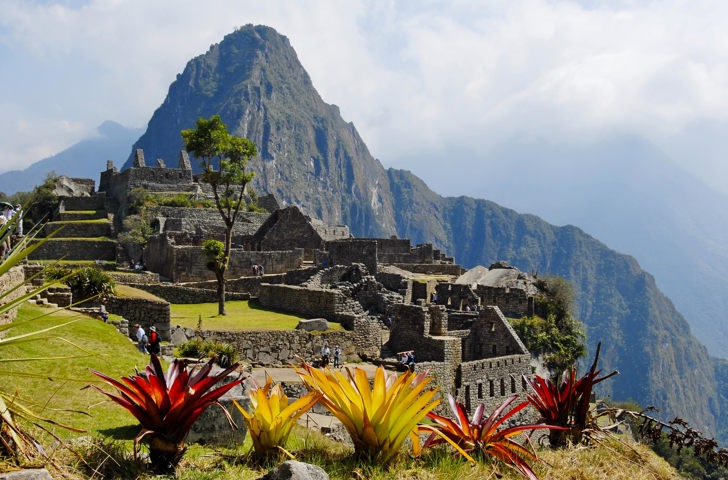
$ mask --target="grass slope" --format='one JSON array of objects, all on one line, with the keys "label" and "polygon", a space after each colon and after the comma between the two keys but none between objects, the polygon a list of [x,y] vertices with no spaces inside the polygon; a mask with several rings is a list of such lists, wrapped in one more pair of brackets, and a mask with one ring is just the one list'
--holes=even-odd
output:
[{"label": "grass slope", "polygon": [[[120,407],[110,402],[94,388],[87,388],[90,384],[104,385],[99,379],[88,371],[90,367],[117,378],[134,373],[135,368],[142,369],[147,363],[148,357],[140,354],[131,340],[119,334],[113,325],[73,312],[60,310],[48,316],[49,309],[25,303],[19,310],[16,320],[17,326],[10,329],[6,336],[16,336],[73,320],[73,323],[23,343],[3,346],[0,350],[0,383],[8,392],[14,389],[21,402],[32,407],[36,413],[59,420],[69,425],[87,430],[89,434],[100,434],[120,439],[129,439],[134,437],[138,431],[136,420]],[[61,429],[53,431],[64,437],[77,434]],[[27,324],[22,324],[21,320],[30,320]],[[8,362],[11,358],[19,361]]]}]

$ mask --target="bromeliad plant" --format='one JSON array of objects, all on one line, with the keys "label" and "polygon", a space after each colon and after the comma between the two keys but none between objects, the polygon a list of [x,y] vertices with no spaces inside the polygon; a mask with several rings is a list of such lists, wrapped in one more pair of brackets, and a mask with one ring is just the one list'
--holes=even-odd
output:
[{"label": "bromeliad plant", "polygon": [[454,447],[462,456],[475,463],[477,458],[482,459],[492,458],[513,469],[525,477],[533,480],[537,478],[528,461],[539,461],[531,449],[513,440],[514,437],[533,430],[559,428],[546,425],[518,425],[501,428],[505,422],[528,406],[528,401],[523,401],[507,411],[505,410],[519,397],[515,395],[508,398],[487,417],[484,416],[485,404],[479,404],[470,420],[465,407],[448,394],[449,405],[454,415],[454,419],[450,419],[431,412],[426,415],[433,423],[421,425],[418,431],[431,433],[422,448],[426,448],[441,444],[448,444]]},{"label": "bromeliad plant", "polygon": [[119,381],[92,369],[93,373],[118,390],[118,395],[110,394],[96,385],[92,386],[126,409],[140,422],[142,429],[134,440],[134,452],[136,457],[140,441],[148,442],[152,469],[159,473],[172,473],[185,452],[185,440],[193,424],[208,406],[215,404],[222,408],[231,424],[233,425],[230,415],[218,401],[221,396],[242,381],[242,376],[224,385],[215,387],[218,382],[237,369],[238,363],[214,375],[210,375],[214,358],[198,370],[194,368],[188,371],[184,360],[175,359],[165,375],[159,360],[153,353],[150,357],[150,363],[143,372],[123,378]]},{"label": "bromeliad plant", "polygon": [[260,459],[283,452],[292,457],[284,448],[286,442],[293,427],[299,418],[303,415],[319,400],[320,396],[318,392],[310,392],[306,395],[289,404],[288,399],[280,385],[274,385],[271,377],[267,375],[265,386],[252,388],[249,393],[252,413],[249,413],[234,400],[232,400],[241,413],[250,433],[255,453]]},{"label": "bromeliad plant", "polygon": [[345,367],[346,374],[328,369],[317,369],[310,365],[304,363],[295,370],[310,390],[321,393],[321,402],[346,428],[354,444],[355,454],[358,458],[386,463],[396,456],[408,436],[418,445],[417,425],[429,412],[439,404],[439,400],[433,400],[438,390],[426,387],[430,381],[426,373],[406,372],[398,376],[395,372],[387,375],[382,367],[376,369],[372,387],[364,369]]},{"label": "bromeliad plant", "polygon": [[565,428],[559,429],[554,429],[549,432],[549,442],[552,447],[562,447],[566,445],[568,440],[575,444],[581,442],[584,432],[597,425],[590,420],[590,403],[593,386],[619,373],[615,371],[602,377],[598,377],[602,370],[597,370],[597,364],[601,345],[601,341],[597,347],[595,357],[590,369],[584,376],[577,378],[577,371],[575,367],[563,372],[561,379],[558,385],[548,379],[536,375],[533,379],[523,376],[534,392],[527,395],[528,401],[534,406],[541,416],[540,422],[551,425]]}]

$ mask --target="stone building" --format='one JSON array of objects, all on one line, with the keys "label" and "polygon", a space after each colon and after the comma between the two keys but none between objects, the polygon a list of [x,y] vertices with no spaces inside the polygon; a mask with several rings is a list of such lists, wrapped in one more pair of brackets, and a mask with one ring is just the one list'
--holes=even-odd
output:
[{"label": "stone building", "polygon": [[449,393],[469,409],[483,403],[491,410],[502,403],[509,395],[522,393],[527,389],[521,375],[531,375],[530,354],[497,306],[488,306],[477,312],[457,314],[440,305],[425,306],[400,304],[392,306],[392,321],[388,347],[391,352],[414,351],[418,370],[429,370],[443,395]]},{"label": "stone building", "polygon": [[[502,263],[465,272],[453,259],[429,244],[413,246],[408,238],[353,238],[347,226],[329,225],[305,215],[297,206],[279,208],[274,198],[263,197],[272,213],[243,212],[234,226],[230,265],[227,272],[229,293],[254,297],[265,307],[313,318],[318,317],[341,323],[350,331],[339,338],[353,354],[369,359],[393,359],[397,352],[414,350],[418,370],[429,370],[443,393],[451,393],[469,408],[482,403],[494,408],[511,394],[524,392],[521,376],[531,374],[530,355],[504,316],[533,315],[535,291],[530,277]],[[201,243],[210,238],[223,239],[225,229],[217,210],[154,206],[148,210],[155,233],[144,250],[145,267],[168,283],[215,289],[214,274],[207,267]],[[110,161],[102,174],[98,193],[117,231],[128,212],[129,193],[138,186],[152,193],[187,194],[197,198],[209,198],[209,191],[193,177],[187,153],[181,151],[177,168],[167,168],[161,160],[153,168],[146,165],[142,150],[137,150],[133,167],[119,173]],[[305,332],[281,333],[281,339],[266,339],[265,345],[288,345],[295,341],[296,349],[268,348],[242,337],[235,339],[243,357],[260,364],[286,364],[294,351],[315,355],[319,339],[311,339]],[[254,277],[252,265],[264,265],[264,277]],[[391,329],[384,328],[386,319],[391,319]],[[227,336],[208,332],[208,336]]]}]

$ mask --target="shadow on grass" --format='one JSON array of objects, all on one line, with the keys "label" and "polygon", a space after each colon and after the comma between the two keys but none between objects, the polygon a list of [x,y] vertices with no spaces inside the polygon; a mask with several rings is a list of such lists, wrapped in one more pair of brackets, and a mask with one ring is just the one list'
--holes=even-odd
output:
[{"label": "shadow on grass", "polygon": [[105,429],[99,430],[98,433],[103,436],[114,440],[133,440],[137,436],[140,431],[141,427],[138,425],[128,425],[124,426]]}]

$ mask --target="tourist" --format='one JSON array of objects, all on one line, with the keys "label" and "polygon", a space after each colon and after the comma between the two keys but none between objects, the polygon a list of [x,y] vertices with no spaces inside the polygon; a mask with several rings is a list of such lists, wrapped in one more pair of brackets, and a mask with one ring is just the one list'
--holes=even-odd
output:
[{"label": "tourist", "polygon": [[333,358],[334,362],[334,368],[339,368],[340,366],[340,360],[341,350],[339,346],[340,345],[336,345],[334,349],[334,354]]},{"label": "tourist", "polygon": [[106,324],[108,321],[108,313],[106,309],[106,300],[104,297],[101,302],[99,308],[99,316]]},{"label": "tourist", "polygon": [[137,347],[141,353],[146,354],[146,347],[148,342],[148,338],[143,327],[141,327],[139,323],[134,325],[134,330],[137,341]]},{"label": "tourist", "polygon": [[407,359],[408,357],[407,352],[400,352],[399,355],[401,356],[400,359],[400,363],[404,366],[408,365],[407,364]]},{"label": "tourist", "polygon": [[407,366],[411,372],[414,372],[415,368],[415,359],[413,351],[411,351],[407,353],[406,364]]},{"label": "tourist", "polygon": [[157,332],[156,326],[151,326],[150,329],[149,341],[146,348],[147,352],[155,355],[159,355],[161,350],[161,339]]},{"label": "tourist", "polygon": [[328,366],[329,362],[330,354],[330,350],[327,344],[324,344],[321,350],[322,362],[322,367],[324,367]]},{"label": "tourist", "polygon": [[2,215],[5,217],[6,221],[10,221],[13,217],[15,213],[11,205],[7,204],[5,206],[4,204]]},{"label": "tourist", "polygon": [[17,236],[21,238],[24,236],[23,229],[23,216],[22,207],[20,204],[16,204],[15,209],[16,220],[16,224],[15,231]]},{"label": "tourist", "polygon": [[258,276],[259,268],[258,264],[253,264],[252,268],[254,276]]},{"label": "tourist", "polygon": [[[10,235],[8,231],[4,232],[0,241],[0,261],[4,260],[7,254],[9,254],[10,248]],[[7,224],[7,220],[4,215],[0,215],[0,230]]]}]

